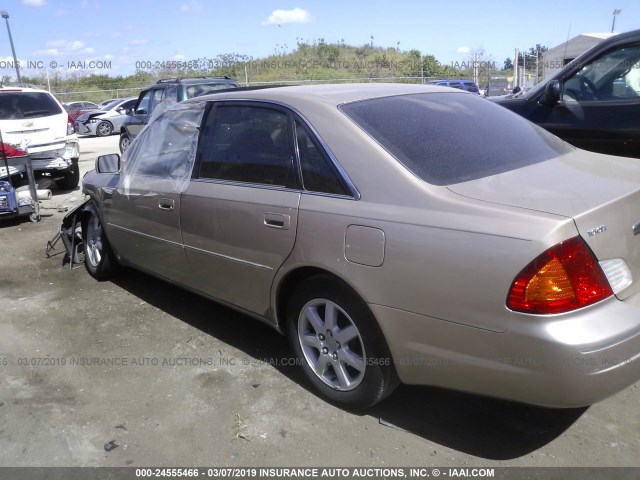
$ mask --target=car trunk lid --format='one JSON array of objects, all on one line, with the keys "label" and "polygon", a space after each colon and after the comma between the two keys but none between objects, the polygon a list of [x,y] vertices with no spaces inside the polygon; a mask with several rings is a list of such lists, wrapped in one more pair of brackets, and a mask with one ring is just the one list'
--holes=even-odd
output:
[{"label": "car trunk lid", "polygon": [[635,281],[616,295],[622,300],[640,291],[640,165],[637,160],[604,155],[578,150],[560,157],[497,175],[448,186],[449,190],[463,196],[479,200],[549,213],[573,218],[579,232],[600,261],[622,258],[629,268]]}]

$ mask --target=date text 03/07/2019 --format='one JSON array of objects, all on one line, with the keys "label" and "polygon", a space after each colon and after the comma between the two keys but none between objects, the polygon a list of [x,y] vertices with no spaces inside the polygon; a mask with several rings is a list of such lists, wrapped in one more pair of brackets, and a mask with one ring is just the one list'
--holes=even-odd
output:
[{"label": "date text 03/07/2019", "polygon": [[269,467],[265,468],[251,467],[211,467],[189,468],[168,468],[135,468],[135,478],[146,477],[182,477],[223,478],[267,478],[284,479],[313,478],[347,479],[358,478],[429,478],[448,477],[495,478],[495,468],[462,468],[406,467],[329,467],[325,468],[315,467]]}]

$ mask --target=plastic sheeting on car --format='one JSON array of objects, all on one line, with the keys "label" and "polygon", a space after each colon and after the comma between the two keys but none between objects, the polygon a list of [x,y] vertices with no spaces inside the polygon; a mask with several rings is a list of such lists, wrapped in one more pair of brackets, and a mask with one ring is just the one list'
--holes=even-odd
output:
[{"label": "plastic sheeting on car", "polygon": [[191,177],[196,154],[200,126],[206,102],[188,102],[174,105],[162,113],[143,130],[124,155],[119,188],[126,196],[142,190],[149,192],[159,190],[180,193],[184,192],[188,186]]}]

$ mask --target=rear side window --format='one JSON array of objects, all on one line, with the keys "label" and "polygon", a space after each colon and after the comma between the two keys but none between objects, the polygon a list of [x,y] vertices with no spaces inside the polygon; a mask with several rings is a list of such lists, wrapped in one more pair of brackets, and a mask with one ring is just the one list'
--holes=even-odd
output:
[{"label": "rear side window", "polygon": [[50,94],[42,92],[4,92],[0,94],[0,120],[22,119],[29,118],[44,117],[56,115],[62,113],[62,109]]},{"label": "rear side window", "polygon": [[295,173],[288,116],[282,111],[270,108],[233,105],[224,105],[211,110],[204,124],[198,151],[198,156],[200,164],[199,177],[211,179],[290,187],[295,186]]},{"label": "rear side window", "polygon": [[574,149],[570,145],[516,114],[477,96],[452,93],[428,93],[379,98],[342,105],[340,109],[407,168],[420,178],[434,185],[448,185],[477,179],[506,172],[544,161],[566,153]]},{"label": "rear side window", "polygon": [[343,195],[351,195],[351,193],[342,180],[331,161],[306,126],[297,120],[295,121],[298,152],[299,154],[304,189],[309,191],[332,194]]}]

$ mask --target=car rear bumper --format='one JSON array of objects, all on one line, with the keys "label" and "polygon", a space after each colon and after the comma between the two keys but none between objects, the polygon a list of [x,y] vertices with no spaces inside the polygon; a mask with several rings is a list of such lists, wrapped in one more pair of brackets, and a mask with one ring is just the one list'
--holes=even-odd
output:
[{"label": "car rear bumper", "polygon": [[78,160],[80,154],[78,140],[72,139],[54,145],[30,148],[29,150],[32,160],[33,170],[65,170],[72,166],[73,162]]},{"label": "car rear bumper", "polygon": [[0,180],[5,180],[9,176],[13,177],[14,176],[25,172],[26,171],[24,166],[9,166],[8,169],[8,175],[7,173],[7,169],[4,165],[0,165]]},{"label": "car rear bumper", "polygon": [[640,294],[622,302],[613,297],[597,304],[569,314],[546,316],[521,315],[506,311],[512,318],[509,329],[502,334],[378,305],[370,305],[387,339],[398,374],[402,382],[408,384],[438,386],[550,407],[577,407],[590,405],[618,392],[640,380]]}]

